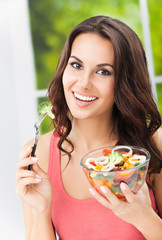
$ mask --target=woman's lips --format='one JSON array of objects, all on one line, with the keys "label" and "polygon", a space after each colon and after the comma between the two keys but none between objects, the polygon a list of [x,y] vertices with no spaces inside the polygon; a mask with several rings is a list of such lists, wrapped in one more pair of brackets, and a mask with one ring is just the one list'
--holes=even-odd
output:
[{"label": "woman's lips", "polygon": [[75,103],[80,107],[86,107],[94,103],[98,98],[94,96],[86,94],[84,94],[77,92],[73,92],[73,95]]}]

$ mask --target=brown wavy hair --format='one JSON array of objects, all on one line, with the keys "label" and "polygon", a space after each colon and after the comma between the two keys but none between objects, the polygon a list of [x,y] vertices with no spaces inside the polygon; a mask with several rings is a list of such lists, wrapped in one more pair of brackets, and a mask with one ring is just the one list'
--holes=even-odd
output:
[{"label": "brown wavy hair", "polygon": [[[71,118],[64,94],[62,81],[62,77],[70,56],[72,44],[77,35],[84,33],[93,33],[103,37],[111,41],[114,51],[115,92],[115,100],[113,112],[115,121],[114,124],[118,132],[118,140],[117,144],[124,144],[144,147],[150,152],[151,156],[149,171],[150,174],[154,172],[159,173],[162,166],[162,157],[153,140],[152,136],[161,125],[161,118],[155,102],[153,98],[145,53],[140,40],[133,30],[121,21],[105,16],[96,16],[87,19],[79,24],[72,30],[67,38],[58,63],[54,77],[48,89],[49,99],[51,101],[55,118],[53,122],[56,134],[60,136],[58,144],[58,148],[70,156],[71,153],[74,149],[73,144],[68,137],[71,130]],[[63,149],[62,144],[66,140],[72,147],[70,152]]]}]

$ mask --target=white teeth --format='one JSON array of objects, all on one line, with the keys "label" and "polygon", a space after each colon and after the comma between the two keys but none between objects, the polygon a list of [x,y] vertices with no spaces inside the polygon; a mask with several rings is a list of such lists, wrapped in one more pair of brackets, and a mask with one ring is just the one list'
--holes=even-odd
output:
[{"label": "white teeth", "polygon": [[77,93],[74,92],[74,96],[78,99],[84,101],[92,101],[98,98],[94,97],[90,97],[82,96]]}]

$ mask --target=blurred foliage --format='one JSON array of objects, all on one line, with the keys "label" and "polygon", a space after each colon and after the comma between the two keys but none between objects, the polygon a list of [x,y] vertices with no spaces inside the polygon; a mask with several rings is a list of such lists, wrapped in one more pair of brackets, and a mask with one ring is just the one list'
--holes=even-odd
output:
[{"label": "blurred foliage", "polygon": [[[139,0],[87,0],[62,0],[58,1],[54,0],[28,0],[30,19],[32,39],[36,70],[36,85],[37,89],[46,89],[48,86],[54,74],[60,54],[67,36],[72,28],[88,17],[96,15],[106,15],[115,18],[117,18],[129,25],[137,34],[143,43],[142,30],[140,12]],[[161,6],[162,0],[152,0],[148,0],[149,11],[150,15],[151,39],[152,39],[154,62],[156,75],[162,74],[161,63],[162,58],[161,53],[162,25],[160,24],[162,16],[162,10]],[[52,126],[48,127],[50,121],[49,117],[46,117],[41,126],[41,132],[44,133],[51,130]],[[159,106],[162,114],[162,84],[157,84],[157,89]],[[42,98],[38,98],[38,104],[47,99]]]},{"label": "blurred foliage", "polygon": [[162,0],[155,0],[157,1],[152,0],[148,0],[149,16],[150,22],[151,38],[153,54],[154,64],[155,71],[155,75],[162,75],[162,36]]},{"label": "blurred foliage", "polygon": [[78,24],[86,18],[96,15],[107,15],[116,18],[118,18],[128,24],[139,36],[142,40],[142,29],[140,19],[140,13],[139,4],[138,0],[124,0],[126,1],[118,0],[87,0],[63,0],[59,1],[53,0],[29,0],[29,8],[31,28],[35,60],[36,70],[37,84],[36,82],[37,89],[46,89],[54,74],[61,51],[65,42],[66,38],[70,31],[74,26]]},{"label": "blurred foliage", "polygon": [[[151,38],[153,55],[154,63],[155,75],[162,75],[162,33],[162,0],[155,0],[157,1],[152,0],[148,0],[149,16],[150,22]],[[158,100],[158,104],[161,116],[162,116],[162,83],[161,83],[156,84],[156,85]]]},{"label": "blurred foliage", "polygon": [[162,117],[162,83],[158,83],[157,85],[156,83],[156,87],[158,99],[158,102],[159,110]]}]

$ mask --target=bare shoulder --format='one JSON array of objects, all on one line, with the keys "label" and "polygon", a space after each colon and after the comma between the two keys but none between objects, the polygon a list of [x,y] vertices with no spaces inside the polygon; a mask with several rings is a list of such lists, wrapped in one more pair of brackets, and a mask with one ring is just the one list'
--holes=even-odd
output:
[{"label": "bare shoulder", "polygon": [[154,140],[157,147],[161,153],[162,155],[162,128],[160,128],[154,133],[153,137],[153,141]]},{"label": "bare shoulder", "polygon": [[[39,164],[42,169],[46,172],[48,171],[48,162],[49,156],[50,140],[53,133],[53,131],[52,131],[50,132],[49,132],[40,136],[39,136],[37,145],[36,154],[36,155],[39,159]],[[34,142],[34,139],[33,139],[29,141],[22,147],[22,148],[20,152],[20,158],[22,154],[23,156],[24,151],[26,151],[26,150],[29,146],[33,146]]]},{"label": "bare shoulder", "polygon": [[[162,168],[161,171],[158,173],[156,173],[152,174],[152,180],[154,192],[155,197],[159,213],[162,219],[162,193],[161,189],[162,183]],[[162,156],[162,128],[160,128],[154,133],[153,138],[157,147],[161,153]]]},{"label": "bare shoulder", "polygon": [[153,182],[153,186],[154,194],[156,201],[157,206],[160,217],[162,218],[162,193],[161,189],[162,183],[162,168],[160,172],[161,173],[155,174],[154,173]]}]

